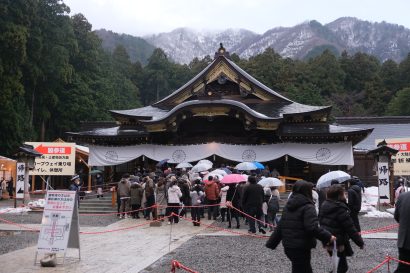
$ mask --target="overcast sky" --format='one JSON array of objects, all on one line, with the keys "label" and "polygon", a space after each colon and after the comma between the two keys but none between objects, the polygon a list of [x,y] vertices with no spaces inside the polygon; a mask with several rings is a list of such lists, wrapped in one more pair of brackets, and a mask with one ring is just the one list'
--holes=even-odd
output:
[{"label": "overcast sky", "polygon": [[78,13],[84,14],[95,30],[103,28],[117,32],[140,36],[154,33],[167,32],[179,27],[187,27],[199,30],[220,30],[230,28],[244,28],[260,34],[274,27],[283,26],[293,26],[308,20],[316,20],[323,24],[328,23],[340,17],[350,16],[373,22],[379,22],[384,21],[401,25],[410,28],[410,0],[404,0],[205,0],[88,0],[63,0],[71,9],[71,14]]}]

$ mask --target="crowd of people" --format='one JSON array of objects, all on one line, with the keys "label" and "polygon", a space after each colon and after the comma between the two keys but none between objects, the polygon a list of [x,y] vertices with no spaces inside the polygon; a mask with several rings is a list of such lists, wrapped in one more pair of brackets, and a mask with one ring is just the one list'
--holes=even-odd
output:
[{"label": "crowd of people", "polygon": [[14,191],[14,186],[13,177],[9,177],[11,178],[7,181],[3,176],[0,181],[0,200],[6,197],[7,197],[10,199],[14,198],[13,197]]},{"label": "crowd of people", "polygon": [[[219,220],[227,223],[227,228],[235,227],[239,229],[241,225],[241,218],[245,219],[249,227],[249,234],[258,232],[266,234],[266,227],[272,232],[277,221],[276,215],[279,210],[279,190],[275,187],[263,188],[256,182],[264,175],[268,176],[279,175],[275,169],[272,173],[268,169],[255,173],[249,174],[248,178],[238,183],[224,184],[220,181],[221,176],[212,176],[207,172],[193,173],[183,169],[177,171],[167,168],[163,170],[158,169],[154,172],[138,172],[134,175],[124,174],[116,186],[117,196],[118,214],[120,218],[134,218],[138,219],[142,217],[148,220],[166,217],[169,224],[177,224],[180,216],[186,216],[189,211],[194,226],[200,226],[202,218],[207,217],[208,220]],[[244,217],[247,213],[250,217]],[[240,211],[246,213],[241,215]]]},{"label": "crowd of people", "polygon": [[[361,209],[363,186],[360,181],[354,177],[341,185],[338,180],[332,181],[331,186],[317,191],[314,184],[300,179],[295,183],[283,209],[280,222],[276,216],[279,211],[280,194],[276,187],[264,188],[257,183],[262,177],[277,176],[277,172],[262,171],[248,174],[246,181],[224,184],[220,181],[220,176],[213,176],[206,173],[192,173],[184,169],[174,170],[168,168],[151,172],[138,172],[133,175],[124,174],[116,186],[119,217],[152,220],[161,219],[169,224],[177,224],[181,217],[186,217],[189,211],[194,226],[200,226],[202,217],[211,220],[219,220],[227,223],[227,228],[235,227],[239,229],[242,223],[248,225],[249,234],[272,232],[266,245],[268,248],[275,249],[281,241],[285,252],[291,262],[293,273],[312,273],[311,260],[311,249],[316,247],[316,240],[321,241],[324,248],[330,256],[336,255],[339,261],[335,272],[342,273],[349,271],[346,257],[354,255],[350,242],[351,239],[360,249],[364,249],[364,242],[360,234],[361,229],[358,216]],[[396,196],[398,201],[395,216],[398,223],[406,223],[410,220],[404,210],[410,209],[410,193],[399,192]],[[406,261],[410,260],[410,248],[406,240],[410,235],[409,225],[401,224],[399,232],[399,258]],[[395,272],[409,272],[409,266],[401,264]],[[98,195],[102,195],[101,190]]]}]

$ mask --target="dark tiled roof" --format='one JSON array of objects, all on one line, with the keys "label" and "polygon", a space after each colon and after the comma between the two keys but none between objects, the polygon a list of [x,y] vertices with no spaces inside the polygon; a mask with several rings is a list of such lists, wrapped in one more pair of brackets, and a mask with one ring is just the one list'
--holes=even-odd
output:
[{"label": "dark tiled roof", "polygon": [[350,125],[345,124],[344,127],[355,127],[370,128],[374,128],[373,132],[365,139],[354,146],[355,149],[360,150],[371,150],[376,148],[376,139],[402,138],[410,138],[410,121],[406,124],[382,124],[366,123]]},{"label": "dark tiled roof", "polygon": [[125,135],[136,136],[140,135],[142,136],[147,134],[146,132],[137,130],[125,129],[121,130],[119,126],[115,127],[109,128],[96,129],[88,131],[76,132],[67,132],[68,135],[75,136],[91,136],[89,137],[96,136],[121,136],[127,136]]},{"label": "dark tiled roof", "polygon": [[247,104],[250,108],[260,113],[270,117],[281,117],[284,115],[292,114],[307,113],[328,109],[332,108],[328,106],[314,106],[299,104],[301,103],[292,102],[290,103],[267,103]]},{"label": "dark tiled roof", "polygon": [[145,106],[147,107],[135,108],[137,109],[121,110],[110,110],[111,113],[120,115],[125,116],[133,117],[143,119],[158,119],[162,117],[168,113],[168,110],[163,110],[159,108],[151,106]]},{"label": "dark tiled roof", "polygon": [[312,106],[300,104],[295,102],[287,103],[274,102],[270,103],[246,104],[237,101],[225,99],[221,99],[219,100],[191,100],[180,104],[169,111],[161,109],[156,107],[150,106],[135,109],[125,110],[111,110],[112,113],[119,115],[138,118],[139,119],[146,120],[146,122],[161,120],[169,116],[182,108],[190,106],[212,104],[217,105],[217,104],[237,106],[247,111],[247,112],[255,117],[263,119],[276,119],[281,118],[285,115],[302,113],[306,113],[318,111],[331,108],[327,106]]},{"label": "dark tiled roof", "polygon": [[303,135],[307,136],[314,135],[321,136],[324,134],[329,134],[334,135],[341,134],[345,135],[346,134],[353,133],[351,134],[362,132],[366,132],[367,130],[371,130],[371,128],[366,128],[366,129],[354,127],[342,126],[333,125],[325,124],[303,124],[297,123],[299,124],[283,124],[281,127],[281,133],[284,135]]}]

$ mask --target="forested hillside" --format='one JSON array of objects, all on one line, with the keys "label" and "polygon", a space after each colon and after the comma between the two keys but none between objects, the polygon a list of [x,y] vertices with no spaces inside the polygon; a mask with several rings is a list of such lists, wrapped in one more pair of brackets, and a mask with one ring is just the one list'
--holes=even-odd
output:
[{"label": "forested hillside", "polygon": [[138,61],[145,65],[148,59],[152,54],[155,48],[155,47],[150,44],[142,38],[129,35],[125,34],[121,34],[115,33],[111,31],[103,29],[100,29],[95,31],[95,32],[102,41],[102,47],[108,51],[112,53],[118,45],[122,45],[127,51],[129,55],[132,62]]},{"label": "forested hillside", "polygon": [[[128,109],[150,104],[174,91],[199,72],[212,61],[211,57],[193,60],[187,65],[172,63],[161,49],[155,49],[143,67],[140,62],[132,62],[124,46],[117,46],[111,54],[104,51],[99,38],[92,30],[92,26],[82,14],[71,15],[68,7],[58,0],[0,0],[0,127],[2,131],[0,135],[0,155],[10,155],[16,147],[24,141],[50,141],[63,136],[65,131],[77,131],[81,121],[111,120],[108,109]],[[389,60],[381,63],[376,57],[362,53],[334,55],[328,50],[306,61],[284,58],[269,48],[262,53],[247,60],[233,54],[232,59],[241,67],[266,85],[297,102],[315,105],[333,105],[333,116],[346,116],[410,115],[410,55],[400,63]]]}]

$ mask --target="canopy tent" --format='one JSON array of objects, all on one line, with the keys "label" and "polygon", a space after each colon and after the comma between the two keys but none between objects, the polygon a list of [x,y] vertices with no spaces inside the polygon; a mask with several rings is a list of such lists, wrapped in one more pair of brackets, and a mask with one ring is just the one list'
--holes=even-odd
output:
[{"label": "canopy tent", "polygon": [[169,163],[193,162],[210,156],[215,155],[237,162],[250,161],[266,162],[280,158],[286,155],[293,157],[299,160],[311,163],[325,165],[354,165],[353,157],[352,142],[319,144],[291,143],[286,143],[262,145],[237,145],[216,143],[212,143],[193,145],[176,145],[170,146],[164,145],[144,144],[132,146],[118,146],[114,147],[104,146],[90,146],[89,163],[92,166],[108,166],[121,164],[130,161],[143,155],[154,160],[159,161],[165,158],[169,158]]}]

